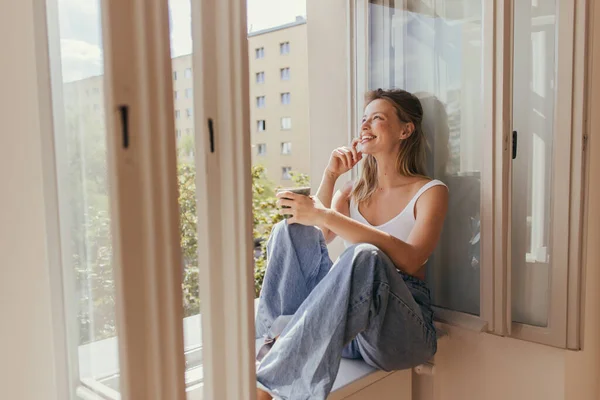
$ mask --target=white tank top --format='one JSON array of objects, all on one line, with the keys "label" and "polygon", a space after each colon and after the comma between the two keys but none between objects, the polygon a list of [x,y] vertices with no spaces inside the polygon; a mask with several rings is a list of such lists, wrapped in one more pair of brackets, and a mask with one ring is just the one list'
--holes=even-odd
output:
[{"label": "white tank top", "polygon": [[[432,187],[441,185],[447,187],[444,183],[438,180],[432,180],[424,185],[414,196],[403,210],[393,218],[381,225],[375,226],[370,224],[361,214],[358,209],[358,206],[351,197],[349,207],[350,218],[366,225],[371,226],[379,230],[387,233],[403,241],[407,240],[415,224],[415,205],[419,197],[426,191]],[[344,240],[344,244],[346,248],[353,244]]]}]

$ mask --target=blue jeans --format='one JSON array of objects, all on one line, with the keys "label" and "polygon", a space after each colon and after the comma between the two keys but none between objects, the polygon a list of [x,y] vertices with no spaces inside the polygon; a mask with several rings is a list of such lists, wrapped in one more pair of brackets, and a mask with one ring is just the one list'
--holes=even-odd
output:
[{"label": "blue jeans", "polygon": [[437,345],[435,329],[433,325],[429,291],[422,281],[398,271],[392,262],[381,250],[370,244],[360,244],[347,248],[334,265],[330,259],[322,232],[313,226],[289,225],[284,221],[274,227],[267,246],[268,264],[259,302],[256,319],[256,336],[270,338],[281,335],[257,367],[257,380],[260,385],[274,395],[286,400],[325,399],[330,392],[338,371],[341,357],[360,358],[372,366],[386,371],[410,368],[427,361],[436,353]]}]

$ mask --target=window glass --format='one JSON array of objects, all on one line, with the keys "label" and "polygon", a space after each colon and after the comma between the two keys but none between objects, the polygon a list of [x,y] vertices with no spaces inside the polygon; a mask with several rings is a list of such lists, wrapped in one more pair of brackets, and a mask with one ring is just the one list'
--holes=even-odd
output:
[{"label": "window glass", "polygon": [[264,120],[261,120],[257,121],[257,129],[260,133],[261,132],[266,130],[266,121]]},{"label": "window glass", "polygon": [[266,104],[265,100],[265,96],[258,96],[256,99],[258,109],[259,108],[264,108]]},{"label": "window glass", "polygon": [[260,155],[265,155],[266,153],[266,144],[262,143],[261,143],[257,145],[257,154]]},{"label": "window glass", "polygon": [[193,92],[192,88],[186,88],[185,91],[185,97],[188,98],[192,98],[192,94]]},{"label": "window glass", "polygon": [[482,0],[443,0],[432,2],[414,2],[407,4],[400,0],[379,1],[371,0],[369,4],[368,83],[370,89],[385,88],[401,88],[416,94],[421,100],[424,112],[423,128],[428,142],[427,159],[427,172],[433,178],[440,179],[448,185],[450,193],[449,209],[440,243],[428,262],[426,274],[434,305],[478,315],[480,310],[480,224],[482,141],[483,124],[482,93]]},{"label": "window glass", "polygon": [[265,77],[264,72],[260,72],[256,73],[256,82],[259,83],[264,83],[265,79]]},{"label": "window glass", "polygon": [[291,142],[284,142],[282,143],[281,144],[281,154],[286,155],[292,154],[291,153],[291,149],[292,145]]},{"label": "window glass", "polygon": [[290,68],[282,68],[280,71],[281,79],[284,80],[289,80],[290,78]]},{"label": "window glass", "polygon": [[118,381],[113,378],[119,374],[118,340],[115,310],[116,293],[114,272],[116,267],[113,257],[107,161],[107,152],[105,124],[102,33],[99,0],[75,0],[67,2],[49,2],[48,9],[58,7],[58,21],[53,12],[49,13],[49,29],[58,29],[55,35],[49,35],[50,40],[58,36],[57,43],[50,43],[51,48],[60,47],[60,53],[51,53],[50,61],[53,95],[54,130],[61,232],[63,286],[66,300],[67,343],[77,358],[75,376],[70,377],[75,384],[71,396],[93,396],[95,386],[104,387],[109,396],[118,396]]},{"label": "window glass", "polygon": [[286,167],[282,167],[282,179],[285,180],[290,180],[291,178],[291,173],[290,175],[291,169],[291,167],[287,166]]},{"label": "window glass", "polygon": [[291,128],[291,117],[284,117],[282,118],[281,119],[281,129],[286,130],[292,129]]},{"label": "window glass", "polygon": [[514,44],[513,89],[513,128],[517,133],[518,153],[513,161],[511,222],[512,280],[512,316],[514,321],[542,327],[548,326],[552,261],[551,239],[552,235],[551,212],[553,181],[552,173],[554,142],[556,59],[557,7],[556,0],[540,0],[534,3],[515,2],[514,36],[528,40],[516,40]]},{"label": "window glass", "polygon": [[288,42],[282,42],[284,43],[280,43],[280,54],[284,55],[289,54],[290,50],[290,43]]},{"label": "window glass", "polygon": [[281,93],[281,103],[285,105],[286,105],[290,104],[291,100],[291,94],[288,92],[284,93]]},{"label": "window glass", "polygon": [[185,79],[186,78],[191,78],[192,76],[192,69],[190,68],[186,68],[184,72]]}]

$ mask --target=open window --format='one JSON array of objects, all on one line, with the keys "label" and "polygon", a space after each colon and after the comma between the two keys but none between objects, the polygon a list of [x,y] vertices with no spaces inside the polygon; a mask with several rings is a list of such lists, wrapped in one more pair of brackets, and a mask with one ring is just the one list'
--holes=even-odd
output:
[{"label": "open window", "polygon": [[574,4],[557,0],[545,0],[538,2],[506,2],[497,8],[481,0],[443,1],[357,0],[354,20],[355,88],[358,97],[364,89],[399,87],[415,93],[420,97],[424,111],[424,127],[428,140],[427,166],[430,175],[447,183],[450,190],[450,208],[440,243],[429,262],[427,276],[439,320],[476,329],[562,347],[577,348],[578,300],[580,294],[572,279],[578,280],[581,224],[582,108],[573,109],[571,94],[575,78],[583,82],[582,51],[574,52],[573,35],[586,24],[574,24]]}]

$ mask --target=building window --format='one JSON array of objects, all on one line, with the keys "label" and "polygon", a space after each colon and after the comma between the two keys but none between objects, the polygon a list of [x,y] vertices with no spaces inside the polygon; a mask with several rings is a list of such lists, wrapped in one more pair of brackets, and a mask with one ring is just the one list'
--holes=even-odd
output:
[{"label": "building window", "polygon": [[93,94],[98,95],[99,95],[100,91],[100,89],[98,88],[94,88],[93,90]]},{"label": "building window", "polygon": [[259,72],[257,73],[256,74],[256,83],[261,84],[265,82],[265,76],[264,72]]},{"label": "building window", "polygon": [[291,178],[291,173],[290,175],[291,169],[291,167],[287,166],[283,167],[282,168],[282,180],[290,180]]},{"label": "building window", "polygon": [[192,114],[192,110],[191,108],[187,108],[186,111],[186,116],[187,118],[191,118]]},{"label": "building window", "polygon": [[266,121],[264,120],[258,120],[257,123],[257,131],[260,132],[265,131],[266,129]]},{"label": "building window", "polygon": [[190,128],[186,128],[186,134],[189,135],[191,131],[191,129]]},{"label": "building window", "polygon": [[284,42],[280,43],[280,54],[283,55],[289,54],[290,50],[290,43],[288,42]]},{"label": "building window", "polygon": [[290,130],[291,128],[291,117],[282,117],[281,120],[281,129],[284,130]]},{"label": "building window", "polygon": [[192,88],[186,88],[185,91],[185,97],[188,98],[192,98]]},{"label": "building window", "polygon": [[184,72],[184,77],[187,78],[191,78],[192,76],[192,72],[191,68],[186,68]]},{"label": "building window", "polygon": [[291,100],[291,94],[288,92],[284,93],[281,93],[281,103],[285,105],[290,104]]},{"label": "building window", "polygon": [[177,71],[173,71],[173,80],[177,80]]},{"label": "building window", "polygon": [[257,108],[265,108],[266,103],[265,98],[265,96],[258,96],[256,99]]},{"label": "building window", "polygon": [[292,143],[290,142],[282,142],[281,145],[281,154],[284,155],[290,155],[291,153]]},{"label": "building window", "polygon": [[263,143],[259,143],[258,145],[257,143],[257,155],[261,156],[266,154],[266,147],[267,145]]},{"label": "building window", "polygon": [[181,131],[180,129],[176,129],[176,137],[179,139],[181,136]]},{"label": "building window", "polygon": [[175,118],[178,119],[180,118],[180,110],[175,110]]},{"label": "building window", "polygon": [[256,59],[260,59],[264,58],[264,47],[260,47],[255,49],[255,53]]},{"label": "building window", "polygon": [[284,68],[281,68],[280,71],[281,80],[289,80],[290,78],[290,68],[288,67]]},{"label": "building window", "polygon": [[174,93],[174,99],[178,99],[178,91],[175,90]]},{"label": "building window", "polygon": [[100,105],[98,104],[94,104],[93,107],[94,111],[96,111],[100,110]]}]

